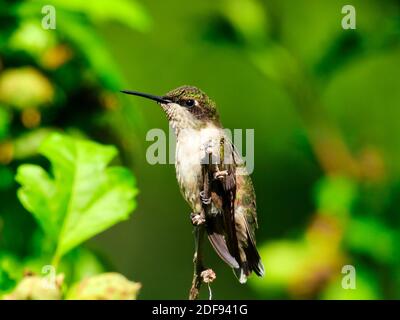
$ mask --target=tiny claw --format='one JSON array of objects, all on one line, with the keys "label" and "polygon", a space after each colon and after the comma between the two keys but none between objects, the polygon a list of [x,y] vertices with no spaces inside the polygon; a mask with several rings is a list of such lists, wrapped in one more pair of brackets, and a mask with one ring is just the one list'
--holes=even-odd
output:
[{"label": "tiny claw", "polygon": [[204,223],[205,223],[205,219],[203,215],[195,213],[191,213],[190,215],[191,221],[193,225],[194,226],[198,226]]},{"label": "tiny claw", "polygon": [[206,192],[202,191],[200,193],[200,198],[203,204],[207,205],[211,204],[211,197],[207,198],[205,195],[205,193]]}]

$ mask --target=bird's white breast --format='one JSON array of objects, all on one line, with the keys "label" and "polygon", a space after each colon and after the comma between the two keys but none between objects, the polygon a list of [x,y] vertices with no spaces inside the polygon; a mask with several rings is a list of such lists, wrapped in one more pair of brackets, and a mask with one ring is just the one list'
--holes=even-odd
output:
[{"label": "bird's white breast", "polygon": [[201,162],[206,153],[208,147],[208,152],[218,146],[219,137],[224,133],[221,129],[214,126],[209,126],[199,130],[187,129],[181,130],[177,139],[175,163],[178,182],[186,201],[191,205],[192,209],[198,212],[201,210],[201,204],[199,194],[203,187],[203,182]]}]

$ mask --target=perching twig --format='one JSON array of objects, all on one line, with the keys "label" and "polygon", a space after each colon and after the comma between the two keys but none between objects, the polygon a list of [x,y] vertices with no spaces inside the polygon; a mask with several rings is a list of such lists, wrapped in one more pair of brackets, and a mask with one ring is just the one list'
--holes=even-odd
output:
[{"label": "perching twig", "polygon": [[[202,282],[209,284],[216,278],[214,271],[211,269],[205,269],[203,263],[202,254],[203,244],[203,240],[205,232],[205,223],[194,226],[195,246],[195,250],[193,262],[194,264],[194,272],[193,276],[192,285],[189,294],[189,300],[194,300],[198,299]],[[210,197],[210,173],[207,169],[207,164],[203,164],[203,190],[205,199]],[[210,205],[203,203],[203,213],[206,217],[209,211]],[[212,155],[209,152],[209,164],[211,164]],[[212,297],[211,293],[209,297]]]},{"label": "perching twig", "polygon": [[194,234],[195,232],[195,252],[193,261],[194,265],[194,272],[193,277],[192,284],[189,295],[189,300],[194,300],[198,299],[202,282],[206,283],[209,287],[209,298],[211,301],[212,293],[210,288],[210,284],[214,281],[216,277],[215,272],[211,269],[205,269],[202,260],[202,241],[205,231],[204,224],[195,227]]},{"label": "perching twig", "polygon": [[195,236],[195,250],[193,262],[194,264],[194,272],[193,277],[192,284],[189,295],[189,300],[195,300],[198,298],[202,281],[201,273],[204,271],[202,260],[202,242],[204,234],[205,229],[204,224],[200,224],[202,225],[195,226],[194,232]]}]

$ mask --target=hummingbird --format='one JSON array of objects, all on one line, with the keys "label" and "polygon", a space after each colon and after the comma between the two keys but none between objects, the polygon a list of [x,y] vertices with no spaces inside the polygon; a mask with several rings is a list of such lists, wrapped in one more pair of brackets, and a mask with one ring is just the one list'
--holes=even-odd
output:
[{"label": "hummingbird", "polygon": [[208,97],[203,91],[193,86],[181,86],[162,96],[127,90],[121,92],[150,99],[157,102],[165,113],[170,125],[173,129],[176,136],[176,151],[175,164],[177,180],[182,194],[192,210],[190,215],[193,226],[204,225],[210,243],[220,258],[232,268],[240,283],[245,283],[252,271],[259,276],[263,276],[264,268],[259,254],[256,247],[255,231],[258,227],[256,209],[256,201],[254,188],[244,162],[223,128],[218,113],[215,102]]}]

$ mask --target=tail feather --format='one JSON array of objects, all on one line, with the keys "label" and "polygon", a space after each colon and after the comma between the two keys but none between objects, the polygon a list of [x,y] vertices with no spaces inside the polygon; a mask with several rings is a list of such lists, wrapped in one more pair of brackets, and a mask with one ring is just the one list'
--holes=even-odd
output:
[{"label": "tail feather", "polygon": [[241,284],[246,283],[248,277],[252,271],[256,273],[256,275],[261,277],[264,276],[265,271],[261,259],[257,250],[251,243],[250,246],[244,249],[246,257],[246,261],[240,261],[240,268],[233,268],[234,273]]},{"label": "tail feather", "polygon": [[262,263],[261,258],[256,248],[251,243],[249,247],[245,249],[246,256],[248,263],[250,271],[254,271],[257,275],[261,277],[264,276],[265,271]]},{"label": "tail feather", "polygon": [[235,258],[231,255],[229,251],[224,238],[223,235],[216,233],[212,233],[207,235],[213,247],[222,260],[226,262],[227,264],[233,268],[239,268],[239,264]]},{"label": "tail feather", "polygon": [[233,270],[240,283],[245,283],[253,270],[258,276],[264,276],[264,267],[261,261],[261,258],[249,233],[247,231],[247,242],[243,248],[244,242],[241,246],[236,239],[237,254],[236,255],[227,242],[226,236],[222,230],[218,229],[222,224],[223,226],[221,214],[216,216],[209,216],[207,222],[207,232],[209,240],[214,249],[221,259],[230,266]]},{"label": "tail feather", "polygon": [[243,284],[247,282],[247,278],[250,273],[248,269],[248,268],[247,264],[239,268],[233,268],[234,273],[236,277],[242,285]]}]

